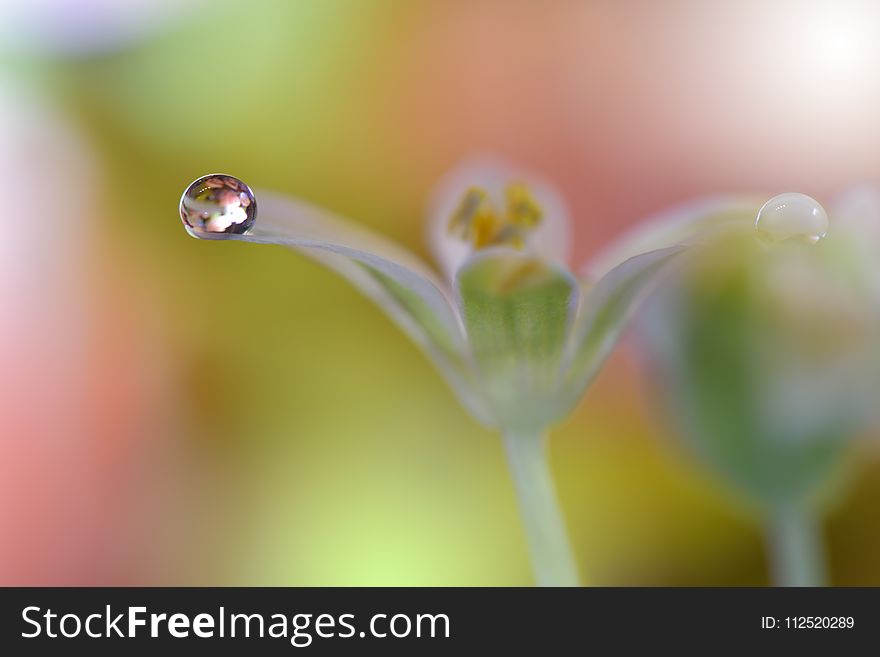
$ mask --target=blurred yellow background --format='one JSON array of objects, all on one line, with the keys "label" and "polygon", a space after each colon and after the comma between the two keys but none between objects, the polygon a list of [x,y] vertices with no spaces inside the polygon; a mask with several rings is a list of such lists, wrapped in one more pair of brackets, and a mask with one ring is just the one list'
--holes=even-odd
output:
[{"label": "blurred yellow background", "polygon": [[[201,243],[186,236],[177,216],[177,201],[188,182],[208,172],[230,172],[252,185],[302,197],[369,226],[424,255],[423,208],[434,181],[464,156],[489,151],[541,172],[561,190],[573,208],[578,263],[645,215],[694,196],[718,192],[801,191],[822,200],[855,183],[880,179],[880,10],[871,2],[579,2],[276,0],[197,2],[19,0],[0,8],[0,163],[6,208],[0,262],[0,584],[292,585],[523,585],[531,583],[525,545],[500,441],[466,415],[429,363],[375,307],[333,274],[283,249]],[[564,510],[586,582],[604,585],[758,585],[768,581],[758,515],[682,450],[659,418],[634,346],[624,342],[573,416],[551,434],[552,461]],[[826,525],[834,584],[880,585],[880,466],[867,446],[858,456],[857,477],[833,499]]]}]

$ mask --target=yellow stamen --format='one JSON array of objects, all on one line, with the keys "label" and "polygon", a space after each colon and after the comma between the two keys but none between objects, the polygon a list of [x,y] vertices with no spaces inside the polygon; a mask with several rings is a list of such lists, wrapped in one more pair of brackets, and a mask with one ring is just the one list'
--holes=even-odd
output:
[{"label": "yellow stamen", "polygon": [[465,193],[449,224],[449,231],[471,242],[475,249],[502,244],[520,249],[524,248],[526,235],[541,223],[544,214],[526,185],[519,183],[511,183],[505,189],[505,207],[502,213],[493,205],[486,190],[476,187],[469,188]]},{"label": "yellow stamen", "polygon": [[507,205],[507,215],[511,223],[528,228],[533,228],[539,224],[543,215],[542,211],[527,186],[521,183],[514,183],[507,186],[505,193]]}]

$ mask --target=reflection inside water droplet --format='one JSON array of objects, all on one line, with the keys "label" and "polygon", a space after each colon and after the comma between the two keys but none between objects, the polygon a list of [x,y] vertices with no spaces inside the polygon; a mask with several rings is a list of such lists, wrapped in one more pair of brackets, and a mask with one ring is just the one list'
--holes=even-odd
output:
[{"label": "reflection inside water droplet", "polygon": [[242,181],[232,176],[221,174],[214,174],[198,178],[187,188],[180,201],[180,216],[189,231],[193,235],[222,234],[241,234],[247,232],[254,224],[256,217],[256,199],[250,188]]},{"label": "reflection inside water droplet", "polygon": [[758,213],[755,225],[756,232],[763,238],[771,242],[799,241],[809,244],[815,244],[826,235],[829,223],[827,215],[823,207],[811,197],[798,193],[785,193],[772,198],[763,205]]}]

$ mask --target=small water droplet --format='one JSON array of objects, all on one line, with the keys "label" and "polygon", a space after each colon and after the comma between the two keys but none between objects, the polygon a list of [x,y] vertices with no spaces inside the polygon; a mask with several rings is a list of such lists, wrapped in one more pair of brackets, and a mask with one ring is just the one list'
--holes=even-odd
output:
[{"label": "small water droplet", "polygon": [[180,215],[189,232],[194,235],[242,234],[248,231],[254,224],[257,212],[255,196],[249,187],[242,181],[232,176],[221,174],[211,174],[198,179],[188,186],[180,200]]},{"label": "small water droplet", "polygon": [[798,193],[784,193],[772,198],[763,205],[758,213],[755,225],[755,229],[762,238],[772,242],[798,241],[810,244],[815,244],[826,235],[829,223],[827,215],[823,207],[811,197]]}]

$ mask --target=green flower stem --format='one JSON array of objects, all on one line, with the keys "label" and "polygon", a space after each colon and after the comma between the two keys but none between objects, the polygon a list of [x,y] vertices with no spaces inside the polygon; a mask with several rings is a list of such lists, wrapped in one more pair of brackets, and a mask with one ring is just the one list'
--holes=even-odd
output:
[{"label": "green flower stem", "polygon": [[824,586],[826,582],[826,571],[824,550],[819,523],[814,513],[805,503],[781,504],[770,517],[769,538],[772,567],[772,579],[775,586],[801,587],[812,586]]},{"label": "green flower stem", "polygon": [[536,581],[539,586],[579,586],[579,581],[576,565],[568,540],[564,522],[557,501],[547,458],[545,436],[540,433],[526,432],[505,432],[504,439],[507,454],[518,497],[526,533],[531,562]]}]

